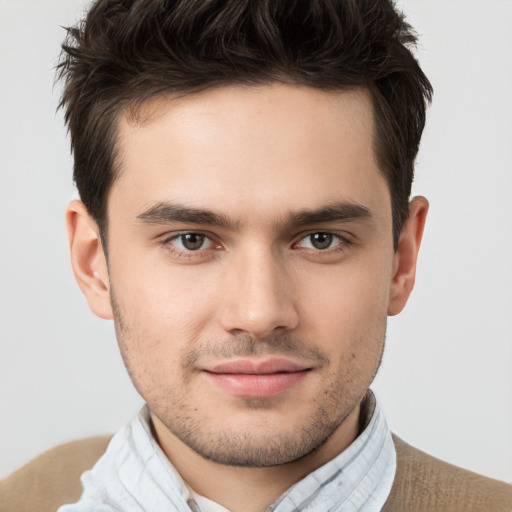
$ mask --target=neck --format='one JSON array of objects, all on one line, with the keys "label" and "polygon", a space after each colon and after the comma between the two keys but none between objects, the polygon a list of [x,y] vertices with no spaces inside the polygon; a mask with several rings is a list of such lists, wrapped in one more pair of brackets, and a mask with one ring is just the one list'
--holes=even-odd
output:
[{"label": "neck", "polygon": [[219,504],[233,512],[262,512],[288,489],[306,476],[331,460],[348,447],[355,439],[366,421],[360,413],[360,403],[324,444],[301,459],[285,464],[268,467],[248,467],[230,466],[205,459],[190,448],[170,432],[156,416],[152,417],[159,444],[187,484],[197,493]]}]

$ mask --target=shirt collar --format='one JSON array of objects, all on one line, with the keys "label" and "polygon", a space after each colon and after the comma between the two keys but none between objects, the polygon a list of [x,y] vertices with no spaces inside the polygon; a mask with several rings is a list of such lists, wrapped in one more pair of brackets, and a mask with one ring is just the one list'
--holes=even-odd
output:
[{"label": "shirt collar", "polygon": [[269,508],[269,512],[354,512],[358,511],[377,512],[381,510],[389,495],[394,480],[396,469],[396,453],[390,430],[382,412],[370,390],[363,401],[362,418],[369,417],[369,420],[361,433],[351,445],[336,457],[304,478],[288,490]]},{"label": "shirt collar", "polygon": [[[268,512],[352,511],[380,511],[390,493],[396,470],[396,452],[389,428],[382,412],[376,401],[374,394],[369,390],[362,402],[361,411],[362,432],[349,447],[336,457],[304,478],[289,489],[268,508]],[[193,512],[230,512],[229,510],[197,493],[186,484],[159,446],[154,437],[147,405],[139,414],[139,420],[150,438],[155,450],[164,463],[173,474],[185,500]]]}]

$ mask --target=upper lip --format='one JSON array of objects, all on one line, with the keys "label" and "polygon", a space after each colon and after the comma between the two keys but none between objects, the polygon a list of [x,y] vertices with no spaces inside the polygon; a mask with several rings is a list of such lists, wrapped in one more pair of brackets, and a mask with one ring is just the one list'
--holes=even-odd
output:
[{"label": "upper lip", "polygon": [[298,372],[311,369],[311,367],[303,364],[297,363],[288,359],[282,358],[272,358],[263,360],[244,359],[228,361],[209,367],[205,367],[204,370],[211,373],[226,374],[269,374],[287,372]]}]

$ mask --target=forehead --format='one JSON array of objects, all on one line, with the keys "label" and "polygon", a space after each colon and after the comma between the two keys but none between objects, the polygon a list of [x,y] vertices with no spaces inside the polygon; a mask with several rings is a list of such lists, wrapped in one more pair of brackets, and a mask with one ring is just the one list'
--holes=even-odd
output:
[{"label": "forehead", "polygon": [[136,117],[122,116],[118,134],[120,173],[109,198],[109,212],[114,207],[132,208],[134,215],[156,202],[174,201],[192,206],[228,210],[237,217],[266,212],[269,218],[297,208],[315,208],[331,201],[350,200],[370,206],[383,198],[389,200],[386,184],[377,166],[374,151],[374,132],[372,102],[369,92],[361,89],[333,92],[281,84],[254,86],[228,86],[180,98],[167,97],[152,101],[143,107]]}]

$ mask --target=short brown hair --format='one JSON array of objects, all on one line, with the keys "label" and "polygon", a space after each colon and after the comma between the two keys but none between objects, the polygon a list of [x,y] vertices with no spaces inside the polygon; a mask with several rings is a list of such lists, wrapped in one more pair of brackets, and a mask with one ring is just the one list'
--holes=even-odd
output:
[{"label": "short brown hair", "polygon": [[188,94],[231,83],[250,84],[277,82],[305,85],[326,90],[340,90],[353,87],[365,87],[373,94],[375,126],[375,150],[379,165],[388,183],[392,200],[394,246],[407,216],[415,161],[425,121],[426,104],[431,100],[432,88],[409,48],[416,43],[415,34],[390,0],[96,0],[78,27],[69,28],[58,68],[58,77],[65,81],[60,107],[64,107],[74,158],[74,179],[82,200],[97,223],[105,241],[108,193],[116,176],[116,124],[120,113],[157,96],[173,93]]}]

